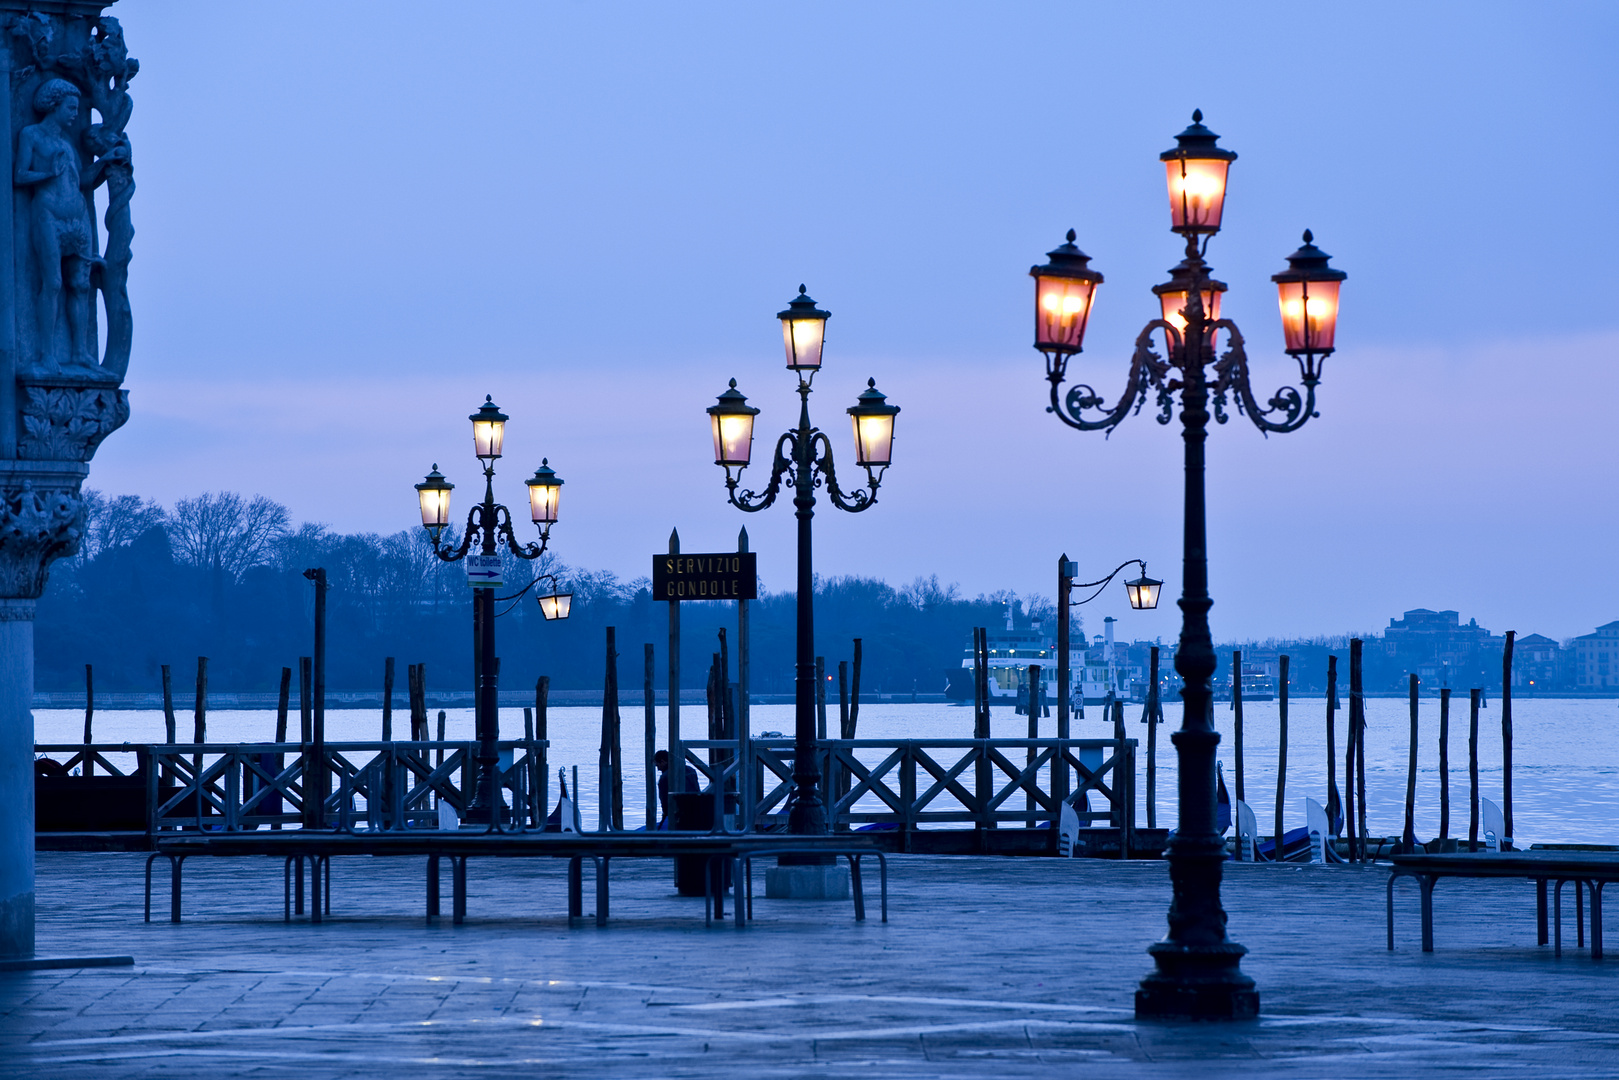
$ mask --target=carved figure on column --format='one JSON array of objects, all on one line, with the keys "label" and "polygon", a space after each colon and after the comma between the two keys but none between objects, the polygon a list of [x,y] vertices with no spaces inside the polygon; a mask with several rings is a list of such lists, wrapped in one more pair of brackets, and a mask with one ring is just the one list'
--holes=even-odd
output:
[{"label": "carved figure on column", "polygon": [[35,272],[34,364],[41,373],[74,372],[100,374],[100,365],[90,350],[89,304],[92,266],[102,261],[92,252],[92,224],[81,187],[79,151],[71,137],[76,128],[81,103],[78,88],[63,78],[45,80],[34,94],[34,109],[42,115],[41,121],[22,129],[18,137],[14,183],[31,192],[27,222]]}]

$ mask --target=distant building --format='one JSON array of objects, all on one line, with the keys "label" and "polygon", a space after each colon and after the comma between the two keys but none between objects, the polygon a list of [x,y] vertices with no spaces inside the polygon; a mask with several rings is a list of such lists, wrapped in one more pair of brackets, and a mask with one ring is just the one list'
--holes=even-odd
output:
[{"label": "distant building", "polygon": [[1416,673],[1424,685],[1435,687],[1462,687],[1499,685],[1504,637],[1493,635],[1474,619],[1465,625],[1460,624],[1458,612],[1413,609],[1405,612],[1403,619],[1391,619],[1383,640],[1384,651],[1396,670]]},{"label": "distant building", "polygon": [[1563,676],[1563,651],[1556,641],[1541,634],[1531,634],[1515,640],[1512,669],[1515,688],[1528,692],[1544,692],[1562,688]]},{"label": "distant building", "polygon": [[1594,633],[1575,638],[1571,644],[1574,667],[1574,687],[1580,690],[1598,690],[1619,688],[1619,620],[1598,627]]}]

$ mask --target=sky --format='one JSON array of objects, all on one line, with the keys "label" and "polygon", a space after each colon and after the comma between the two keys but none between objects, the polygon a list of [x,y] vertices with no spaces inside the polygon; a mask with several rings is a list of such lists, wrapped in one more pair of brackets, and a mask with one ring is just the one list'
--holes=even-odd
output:
[{"label": "sky", "polygon": [[496,494],[516,506],[542,456],[566,481],[553,548],[566,563],[638,578],[677,527],[686,551],[730,549],[746,525],[766,589],[790,589],[796,551],[790,506],[745,515],[727,505],[703,412],[732,377],[760,410],[756,458],[797,418],[776,315],[802,284],[832,315],[811,415],[831,435],[847,484],[856,477],[845,410],[871,377],[903,412],[878,506],[855,516],[818,504],[816,570],[903,582],[932,574],[966,592],[1051,593],[1060,552],[1094,578],[1135,557],[1167,583],[1158,612],[1132,613],[1118,585],[1082,610],[1092,633],[1112,614],[1123,637],[1173,639],[1178,630],[1182,486],[1179,430],[1138,414],[1109,436],[1071,431],[1047,413],[1042,357],[1032,348],[1032,266],[1072,227],[1105,278],[1075,374],[1112,399],[1123,388],[1133,337],[1157,309],[1150,289],[1179,258],[1158,157],[1196,109],[1235,152],[1224,223],[1207,254],[1248,344],[1258,398],[1291,381],[1271,281],[1307,227],[1349,277],[1315,418],[1301,432],[1267,438],[1238,416],[1209,439],[1210,618],[1218,641],[1376,630],[1408,608],[1455,609],[1491,628],[1567,638],[1619,617],[1616,393],[1619,389],[1619,210],[1612,194],[1619,6],[1603,3],[1223,4],[1178,27],[1163,6],[1083,3],[502,3],[125,0],[113,8],[141,65],[130,129],[136,166],[132,418],[97,454],[89,485],[172,501],[210,489],[266,495],[342,532],[419,528],[412,485],[436,462],[467,498],[477,494],[467,415],[489,395],[511,416]]}]

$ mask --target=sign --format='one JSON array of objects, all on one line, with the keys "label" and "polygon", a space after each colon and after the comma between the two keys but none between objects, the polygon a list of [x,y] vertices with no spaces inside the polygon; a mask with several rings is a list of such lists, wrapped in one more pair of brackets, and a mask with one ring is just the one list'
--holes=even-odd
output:
[{"label": "sign", "polygon": [[756,554],[730,552],[726,553],[660,554],[653,556],[653,598],[663,601],[715,600],[752,600],[757,598]]},{"label": "sign", "polygon": [[503,586],[503,563],[500,554],[490,556],[474,554],[470,554],[465,557],[465,568],[469,586],[477,588],[490,588]]}]

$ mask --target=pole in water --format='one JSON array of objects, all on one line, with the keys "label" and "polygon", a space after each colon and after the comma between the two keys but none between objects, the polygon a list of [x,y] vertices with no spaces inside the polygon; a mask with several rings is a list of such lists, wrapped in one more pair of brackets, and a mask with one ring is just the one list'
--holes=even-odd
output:
[{"label": "pole in water", "polygon": [[1279,731],[1277,784],[1275,810],[1273,860],[1279,863],[1285,861],[1284,828],[1284,806],[1287,764],[1289,667],[1291,658],[1284,654],[1278,658],[1280,667],[1278,707]]},{"label": "pole in water", "polygon": [[88,777],[94,774],[94,754],[91,747],[93,741],[92,732],[94,708],[93,673],[91,664],[85,663],[86,705],[83,732],[83,776]]},{"label": "pole in water", "polygon": [[1504,835],[1501,839],[1501,850],[1511,850],[1514,833],[1512,787],[1512,684],[1511,673],[1516,631],[1508,630],[1505,635],[1502,684],[1501,712],[1503,776],[1503,797],[1502,808]]},{"label": "pole in water", "polygon": [[1443,842],[1449,839],[1450,817],[1450,794],[1448,762],[1449,714],[1451,691],[1449,687],[1443,687],[1440,694],[1440,723],[1439,746],[1440,796],[1441,815],[1439,837],[1443,851]]},{"label": "pole in water", "polygon": [[1232,657],[1231,690],[1232,695],[1230,708],[1233,713],[1233,736],[1235,775],[1235,798],[1239,801],[1246,801],[1244,781],[1243,703],[1241,674],[1242,668],[1241,650],[1233,650]]},{"label": "pole in water", "polygon": [[1478,746],[1479,718],[1482,690],[1474,687],[1470,692],[1469,753],[1470,808],[1468,847],[1469,852],[1477,850],[1480,816],[1479,771]]},{"label": "pole in water", "polygon": [[1408,759],[1408,768],[1404,830],[1402,836],[1402,847],[1405,852],[1414,854],[1417,844],[1414,823],[1416,788],[1418,763],[1419,725],[1419,678],[1414,672],[1409,677],[1409,709],[1410,725]]},{"label": "pole in water", "polygon": [[1328,661],[1326,712],[1326,738],[1328,787],[1326,809],[1330,829],[1335,838],[1338,833],[1343,814],[1343,808],[1337,784],[1336,770],[1335,719],[1337,704],[1336,684],[1337,676],[1337,657],[1329,654]]}]

